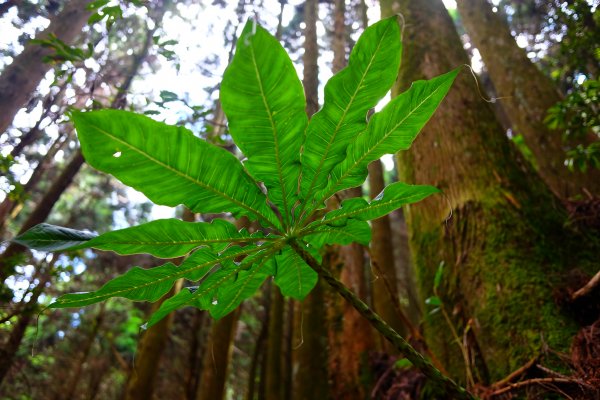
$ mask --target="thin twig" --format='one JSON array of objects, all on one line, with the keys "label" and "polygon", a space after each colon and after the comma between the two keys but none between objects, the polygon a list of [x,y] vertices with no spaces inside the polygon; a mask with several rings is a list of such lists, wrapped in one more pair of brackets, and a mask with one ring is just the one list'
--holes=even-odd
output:
[{"label": "thin twig", "polygon": [[578,290],[571,295],[571,300],[576,300],[581,297],[583,297],[591,293],[596,287],[600,285],[600,271],[598,271],[588,282],[588,283]]},{"label": "thin twig", "polygon": [[511,382],[511,381],[527,372],[535,363],[537,361],[537,357],[530,360],[524,365],[513,372],[503,379],[494,383],[491,387],[496,387],[500,388]]},{"label": "thin twig", "polygon": [[527,386],[536,385],[544,386],[550,384],[575,384],[593,389],[590,385],[580,380],[568,378],[557,378],[552,377],[548,378],[535,378],[531,379],[510,384],[507,386],[490,393],[489,397],[497,396],[517,389],[522,388]]}]

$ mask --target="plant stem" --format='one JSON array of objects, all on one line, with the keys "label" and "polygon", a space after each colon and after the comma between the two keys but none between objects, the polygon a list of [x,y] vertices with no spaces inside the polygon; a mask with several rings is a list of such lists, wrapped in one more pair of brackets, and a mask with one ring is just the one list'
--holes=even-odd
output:
[{"label": "plant stem", "polygon": [[473,400],[477,399],[465,389],[443,374],[428,361],[417,351],[400,335],[393,329],[377,314],[342,283],[338,280],[316,260],[298,243],[292,240],[290,244],[295,251],[302,257],[307,264],[317,272],[319,276],[323,279],[337,292],[347,301],[381,334],[394,345],[394,347],[404,354],[406,358],[426,376],[441,388],[454,399],[465,400]]}]

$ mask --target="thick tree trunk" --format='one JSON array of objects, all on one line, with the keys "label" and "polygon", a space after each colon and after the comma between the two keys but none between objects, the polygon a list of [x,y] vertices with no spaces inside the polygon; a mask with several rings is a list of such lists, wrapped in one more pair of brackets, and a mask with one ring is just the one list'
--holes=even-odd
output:
[{"label": "thick tree trunk", "polygon": [[562,132],[549,129],[543,122],[547,110],[561,99],[559,93],[550,79],[546,76],[529,60],[524,49],[520,48],[512,36],[508,25],[502,14],[493,12],[491,4],[486,0],[464,0],[456,2],[462,21],[471,39],[480,52],[495,87],[501,99],[501,104],[505,109],[516,134],[522,134],[526,144],[531,150],[539,167],[537,171],[556,196],[563,199],[583,194],[584,189],[600,197],[600,170],[592,168],[586,173],[570,171],[565,165],[565,148],[575,146],[575,142],[563,143]]},{"label": "thick tree trunk", "polygon": [[[159,369],[161,356],[168,340],[173,318],[173,313],[169,315],[146,331],[145,331],[138,344],[134,366],[131,371],[124,394],[124,400],[140,400],[151,399],[153,394],[157,375]],[[181,289],[182,282],[180,279],[172,290],[159,301],[153,304],[152,311],[157,310],[164,301],[175,294]]]},{"label": "thick tree trunk", "polygon": [[[19,110],[28,100],[31,95],[53,64],[43,62],[44,57],[52,54],[53,50],[40,45],[30,43],[25,48],[22,53],[17,56],[10,65],[5,68],[0,78],[0,128],[0,134],[6,130]],[[39,34],[35,39],[46,39],[52,34],[67,44],[71,44],[84,27],[91,12],[85,9],[90,0],[70,0],[62,11],[53,18],[48,28]]]},{"label": "thick tree trunk", "polygon": [[210,337],[209,345],[207,346],[204,358],[204,363],[197,396],[197,400],[223,400],[225,393],[225,385],[227,378],[229,363],[231,355],[232,345],[241,308],[239,308],[214,323]]},{"label": "thick tree trunk", "polygon": [[[486,381],[485,368],[476,367],[484,362],[489,368],[491,379],[496,380],[540,353],[544,345],[556,350],[566,350],[576,326],[555,305],[552,295],[552,285],[562,280],[567,269],[563,263],[586,265],[584,260],[569,260],[570,242],[562,230],[563,214],[558,203],[511,146],[488,105],[481,100],[470,73],[460,74],[447,97],[410,149],[399,156],[402,179],[408,183],[433,184],[444,190],[444,196],[435,196],[406,210],[415,265],[423,298],[433,295],[433,279],[440,263],[445,265],[442,283],[438,290],[446,309],[451,311],[454,327],[461,335],[468,327],[472,333],[465,349],[473,354],[469,366],[464,365],[462,354],[449,332],[449,327],[439,313],[428,318],[425,333],[430,347],[442,360],[453,375],[464,381],[467,366],[477,381]],[[383,16],[401,13],[407,22],[405,26],[403,64],[395,94],[415,80],[434,77],[466,62],[466,55],[451,20],[441,0],[401,1],[381,1]],[[451,206],[452,218],[447,222]]]}]

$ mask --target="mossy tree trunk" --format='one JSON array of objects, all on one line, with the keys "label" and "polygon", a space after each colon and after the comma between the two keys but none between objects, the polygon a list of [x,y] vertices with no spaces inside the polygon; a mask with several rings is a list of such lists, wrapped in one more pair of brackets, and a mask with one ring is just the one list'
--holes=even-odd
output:
[{"label": "mossy tree trunk", "polygon": [[[481,99],[470,73],[461,73],[447,97],[410,149],[398,156],[402,180],[411,183],[436,185],[445,193],[406,208],[412,251],[422,297],[432,296],[434,276],[441,262],[445,265],[442,283],[438,291],[460,336],[469,327],[467,348],[474,379],[486,383],[486,365],[492,380],[497,380],[538,354],[546,345],[555,350],[566,350],[577,326],[555,306],[551,288],[577,260],[569,251],[568,235],[563,232],[563,213],[557,201],[509,143],[488,105]],[[383,17],[401,12],[405,19],[403,64],[394,94],[406,89],[413,80],[431,78],[466,63],[467,58],[452,22],[441,0],[397,1],[383,0],[381,4]],[[466,374],[462,355],[445,321],[438,313],[427,318],[425,334],[431,349],[453,375],[464,382]]]},{"label": "mossy tree trunk", "polygon": [[539,167],[537,171],[553,192],[561,199],[583,194],[583,188],[600,197],[600,170],[592,168],[586,173],[570,171],[564,162],[566,157],[565,150],[566,146],[573,147],[578,143],[573,142],[563,143],[562,132],[549,129],[543,122],[547,110],[560,100],[559,92],[551,80],[540,71],[527,56],[525,50],[519,47],[512,36],[507,22],[502,12],[493,12],[491,4],[486,0],[463,0],[457,2],[462,22],[471,39],[480,52],[498,94],[502,98],[500,102],[508,117],[516,134],[522,134],[526,144],[531,150]]}]

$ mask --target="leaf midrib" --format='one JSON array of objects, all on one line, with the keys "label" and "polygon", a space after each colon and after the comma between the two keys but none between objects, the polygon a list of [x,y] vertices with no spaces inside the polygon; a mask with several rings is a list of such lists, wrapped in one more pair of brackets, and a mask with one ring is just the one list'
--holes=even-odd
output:
[{"label": "leaf midrib", "polygon": [[279,143],[277,133],[278,132],[273,119],[272,113],[267,101],[261,77],[257,64],[253,46],[251,44],[250,51],[253,65],[262,100],[271,125],[274,144],[276,161],[278,176],[282,192],[282,196],[284,211],[282,214],[284,217],[284,224],[287,224],[288,207],[286,189],[284,182],[281,159],[280,158]]},{"label": "leaf midrib", "polygon": [[377,48],[370,60],[368,65],[361,77],[360,81],[352,95],[347,107],[343,111],[342,117],[339,121],[326,147],[322,157],[311,182],[310,189],[306,192],[310,195],[314,187],[316,181],[321,172],[324,163],[327,158],[328,152],[339,132],[349,110],[354,102],[357,95],[360,90],[365,79],[374,61],[380,50],[385,35],[389,29],[387,26],[385,30],[381,36],[377,46]]},{"label": "leaf midrib", "polygon": [[260,212],[229,196],[204,183],[185,174],[165,163],[153,157],[146,152],[117,137],[95,125],[91,126],[101,133],[126,146],[130,149],[136,152],[154,162],[158,165],[167,169],[179,176],[189,181],[222,197],[243,208],[273,225],[273,223]]},{"label": "leaf midrib", "polygon": [[417,194],[413,194],[405,197],[392,199],[387,201],[380,201],[376,204],[370,203],[366,206],[356,210],[351,210],[346,213],[342,213],[333,217],[329,219],[323,220],[317,224],[312,228],[316,228],[338,220],[344,218],[350,218],[357,214],[367,211],[375,210],[380,208],[391,204],[395,202],[403,202],[411,200],[413,198],[421,196],[421,193]]},{"label": "leaf midrib", "polygon": [[235,258],[241,255],[248,255],[263,249],[265,247],[258,247],[253,249],[238,252],[200,264],[194,265],[194,266],[170,275],[165,275],[151,282],[134,287],[115,291],[75,301],[70,301],[60,302],[60,298],[53,304],[67,305],[71,303],[76,303],[84,301],[94,300],[104,298],[108,296],[108,298],[117,296],[120,294],[135,290],[142,289],[153,285],[162,283],[170,279],[176,279],[182,277],[187,273],[225,261]]},{"label": "leaf midrib", "polygon": [[[350,175],[352,171],[360,165],[365,158],[369,155],[386,140],[396,130],[413,114],[440,89],[441,85],[439,85],[431,94],[424,99],[415,107],[399,122],[391,129],[378,141],[371,146],[363,155],[353,162],[346,172],[337,179],[329,191],[318,200],[317,204],[319,204],[333,193],[337,192],[337,186],[346,178]],[[368,134],[369,131],[368,127],[364,132]]]}]

